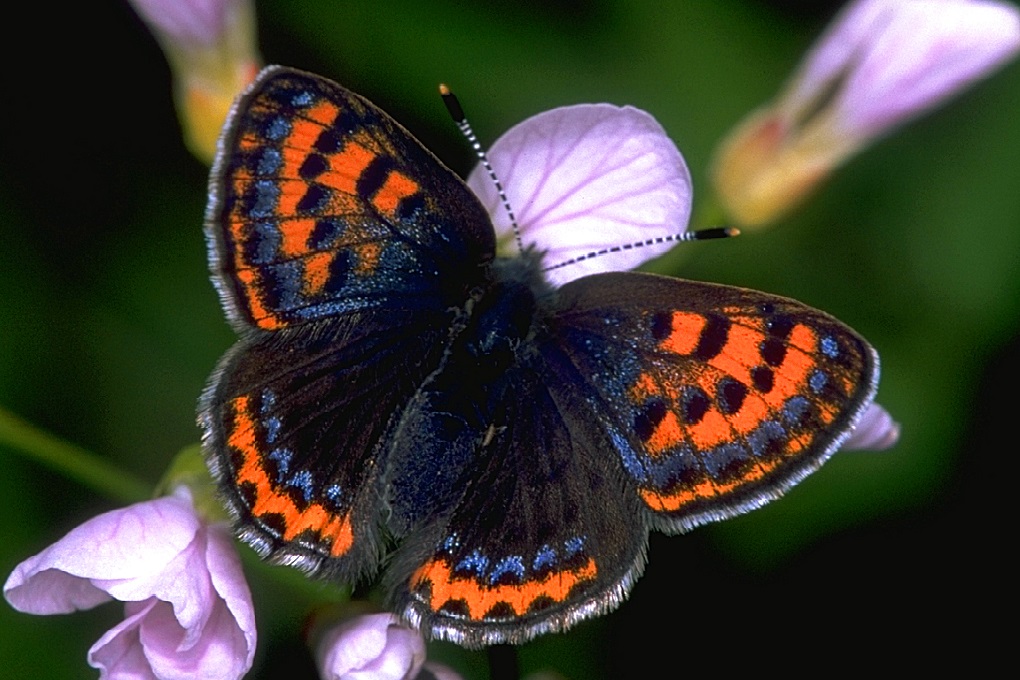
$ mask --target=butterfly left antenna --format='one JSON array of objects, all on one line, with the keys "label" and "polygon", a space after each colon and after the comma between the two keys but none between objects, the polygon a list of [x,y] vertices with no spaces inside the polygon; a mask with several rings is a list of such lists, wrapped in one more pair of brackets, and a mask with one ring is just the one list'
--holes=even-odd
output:
[{"label": "butterfly left antenna", "polygon": [[475,152],[494,185],[510,220],[518,250],[522,252],[523,246],[520,231],[513,211],[502,185],[481,145],[466,118],[458,99],[445,84],[439,84],[439,90],[443,100],[452,118]]}]

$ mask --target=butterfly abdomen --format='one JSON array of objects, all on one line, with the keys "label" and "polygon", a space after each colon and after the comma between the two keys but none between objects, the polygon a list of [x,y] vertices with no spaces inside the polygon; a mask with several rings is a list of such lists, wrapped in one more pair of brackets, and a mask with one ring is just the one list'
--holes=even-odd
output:
[{"label": "butterfly abdomen", "polygon": [[541,328],[542,310],[534,282],[538,259],[531,258],[493,267],[489,284],[476,290],[461,311],[459,320],[453,325],[443,359],[406,406],[390,436],[392,475],[387,484],[394,511],[390,529],[402,535],[422,519],[446,514],[462,494],[470,471],[495,447],[499,447],[511,417],[507,410],[508,399],[525,375],[538,371],[534,338]]}]

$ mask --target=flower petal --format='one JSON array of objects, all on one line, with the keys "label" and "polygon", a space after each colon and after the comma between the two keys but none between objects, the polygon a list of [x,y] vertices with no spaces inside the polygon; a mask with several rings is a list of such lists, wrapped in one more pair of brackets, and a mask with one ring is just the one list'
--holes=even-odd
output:
[{"label": "flower petal", "polygon": [[[535,116],[515,126],[493,144],[488,156],[514,210],[525,246],[533,245],[545,252],[544,263],[547,267],[593,252],[685,232],[690,215],[692,192],[690,173],[679,151],[652,116],[635,108],[596,104],[559,108]],[[666,242],[600,256],[548,272],[549,281],[558,285],[593,272],[633,268],[669,250],[674,244]],[[485,168],[477,167],[467,181],[489,211],[501,241],[506,242],[513,236],[509,217]]]},{"label": "flower petal", "polygon": [[252,0],[129,0],[152,31],[167,57],[173,73],[177,107],[186,141],[194,154],[204,161],[211,162],[216,150],[216,140],[233,100],[254,78],[261,62],[256,46],[255,12]]},{"label": "flower petal", "polygon": [[899,438],[900,426],[885,409],[876,403],[872,403],[862,416],[846,441],[841,445],[841,450],[882,450],[890,448],[896,444]]},{"label": "flower petal", "polygon": [[207,564],[212,584],[227,609],[237,630],[237,635],[232,635],[233,657],[245,660],[246,668],[250,668],[253,663],[257,640],[255,618],[251,595],[230,531],[225,525],[217,524],[209,527],[207,550]]},{"label": "flower petal", "polygon": [[102,680],[142,680],[157,677],[153,672],[139,642],[139,627],[141,622],[158,603],[154,598],[143,603],[132,603],[128,605],[126,618],[104,634],[88,651],[88,661],[89,665],[100,670]]},{"label": "flower petal", "polygon": [[809,195],[830,172],[881,134],[936,105],[993,70],[1020,51],[1020,12],[1013,6],[991,0],[859,0],[848,5],[813,48],[776,102],[750,115],[725,138],[715,153],[711,177],[724,207],[733,219],[746,227],[774,222]]},{"label": "flower petal", "polygon": [[240,678],[251,666],[254,649],[254,643],[250,647],[229,610],[220,599],[211,605],[209,615],[199,635],[192,640],[191,632],[182,628],[175,617],[171,607],[162,602],[141,622],[139,640],[146,659],[158,678],[162,679],[219,678]]},{"label": "flower petal", "polygon": [[109,599],[109,595],[124,600],[143,600],[152,595],[133,588],[130,579],[145,579],[162,574],[165,565],[187,548],[201,525],[190,504],[190,500],[172,496],[144,502],[97,516],[74,529],[54,544],[18,565],[4,586],[5,597],[17,610],[38,614],[55,614],[90,608]]},{"label": "flower petal", "polygon": [[219,40],[226,29],[233,14],[246,9],[249,0],[129,0],[130,3],[157,36],[167,40],[204,46],[212,46]]},{"label": "flower petal", "polygon": [[990,0],[860,0],[845,8],[810,54],[784,103],[803,111],[814,105],[836,79],[846,78],[832,102],[849,134],[862,139],[882,134],[889,127],[934,106],[972,82],[984,76],[1020,51],[1020,14],[1014,6]]},{"label": "flower petal", "polygon": [[1014,55],[1020,47],[1020,15],[1014,7],[998,3],[967,0],[911,0],[897,3],[896,11],[883,14],[877,21],[888,21],[848,79],[839,108],[847,113],[849,124],[862,135],[877,135],[886,128],[935,105],[986,74]]},{"label": "flower petal", "polygon": [[326,680],[402,680],[415,678],[421,669],[425,659],[425,645],[421,634],[401,624],[392,613],[380,613],[355,616],[344,621],[327,631],[317,645],[317,657],[320,676]]}]

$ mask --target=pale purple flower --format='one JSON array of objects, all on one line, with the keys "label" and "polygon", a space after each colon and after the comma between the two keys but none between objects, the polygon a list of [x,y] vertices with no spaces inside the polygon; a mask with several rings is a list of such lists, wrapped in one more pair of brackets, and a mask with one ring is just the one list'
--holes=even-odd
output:
[{"label": "pale purple flower", "polygon": [[[487,154],[505,190],[526,246],[534,245],[546,253],[543,263],[549,267],[587,253],[684,232],[690,216],[692,196],[691,176],[679,151],[656,120],[642,110],[605,104],[590,104],[560,108],[536,115],[512,128],[494,143]],[[666,241],[645,247],[624,250],[547,272],[549,281],[557,285],[597,271],[629,269],[669,250],[676,244]],[[510,219],[488,174],[479,166],[469,176],[468,183],[490,213],[502,246],[512,241]]]},{"label": "pale purple flower", "polygon": [[186,142],[193,153],[204,161],[211,162],[216,150],[216,143],[223,123],[235,97],[253,80],[262,65],[256,46],[255,12],[252,0],[128,0],[149,27],[164,51],[173,72],[176,103]]},{"label": "pale purple flower", "polygon": [[54,544],[18,565],[3,587],[6,600],[18,611],[36,614],[58,614],[87,609],[114,599],[125,602],[125,619],[99,639],[88,652],[89,665],[100,669],[102,678],[240,678],[251,666],[257,641],[251,596],[229,531],[224,525],[209,525],[197,516],[189,490],[181,486],[175,494],[102,514],[82,524]]},{"label": "pale purple flower", "polygon": [[885,409],[876,403],[872,403],[861,417],[848,439],[843,442],[840,450],[882,450],[890,448],[896,444],[900,434],[900,426]]},{"label": "pale purple flower", "polygon": [[836,166],[893,127],[937,105],[1014,57],[1020,48],[1020,13],[1015,6],[991,0],[858,0],[849,4],[808,54],[786,88],[772,104],[751,114],[729,135],[717,151],[712,177],[721,200],[733,219],[747,226],[774,221],[808,194]]},{"label": "pale purple flower", "polygon": [[848,5],[809,54],[783,99],[785,117],[791,120],[805,116],[810,108],[819,104],[827,92],[831,92],[831,107],[839,125],[851,136],[866,138],[881,134],[885,129],[935,105],[977,79],[982,78],[1010,58],[1020,49],[1020,14],[1015,6],[991,0],[860,0]]},{"label": "pale purple flower", "polygon": [[378,613],[353,616],[337,624],[325,632],[318,641],[316,655],[319,672],[322,680],[414,680],[422,669],[426,656],[424,640],[419,632],[404,625],[392,613]]},{"label": "pale purple flower", "polygon": [[251,0],[128,0],[134,9],[161,41],[166,40],[182,45],[198,45],[210,47],[221,41],[231,25],[243,19],[238,16],[252,13]]}]

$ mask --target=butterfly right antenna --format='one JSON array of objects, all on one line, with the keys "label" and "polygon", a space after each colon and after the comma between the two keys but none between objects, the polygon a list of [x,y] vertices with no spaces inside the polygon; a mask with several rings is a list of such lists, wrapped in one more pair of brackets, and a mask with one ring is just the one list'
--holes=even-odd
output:
[{"label": "butterfly right antenna", "polygon": [[519,228],[514,213],[500,181],[497,176],[486,154],[466,118],[458,99],[445,84],[439,84],[439,90],[445,104],[452,118],[475,152],[478,158],[487,172],[497,191],[499,197],[508,215],[519,252],[524,250]]},{"label": "butterfly right antenna", "polygon": [[740,235],[740,230],[732,227],[715,227],[676,234],[653,237],[642,241],[612,246],[578,255],[544,268],[544,271],[549,271],[580,263],[580,262],[619,252],[671,242],[683,242],[700,241],[734,237]]}]

